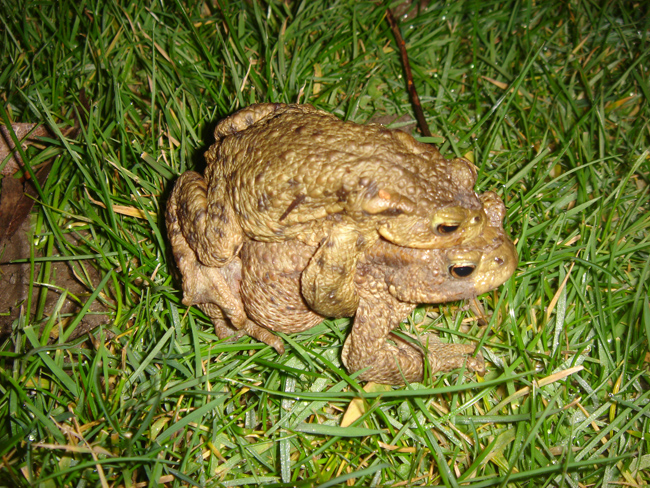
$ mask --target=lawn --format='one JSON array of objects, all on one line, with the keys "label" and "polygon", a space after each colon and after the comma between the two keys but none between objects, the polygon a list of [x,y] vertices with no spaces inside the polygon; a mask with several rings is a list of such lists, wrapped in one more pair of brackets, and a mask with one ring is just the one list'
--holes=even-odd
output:
[{"label": "lawn", "polygon": [[[471,158],[479,170],[478,192],[496,190],[509,208],[504,225],[516,243],[520,267],[505,285],[479,299],[490,316],[486,326],[462,302],[419,307],[403,330],[438,331],[443,341],[480,343],[489,369],[484,378],[459,370],[400,388],[360,384],[341,366],[340,351],[351,321],[330,320],[306,332],[285,337],[285,355],[249,338],[219,342],[205,314],[184,306],[164,227],[164,208],[174,180],[187,169],[201,169],[216,121],[251,102],[306,102],[361,124],[374,119],[413,131],[414,114],[396,41],[385,16],[385,5],[354,1],[54,1],[6,0],[0,9],[0,114],[8,139],[15,142],[18,124],[40,124],[39,140],[12,151],[25,163],[3,173],[1,211],[13,208],[5,201],[11,182],[32,181],[27,210],[1,249],[2,295],[22,290],[22,298],[5,309],[0,348],[0,485],[13,487],[282,486],[396,486],[638,487],[650,485],[650,200],[650,13],[645,1],[428,1],[396,12],[427,123],[443,155]],[[0,160],[3,171],[13,164],[10,154]]]}]

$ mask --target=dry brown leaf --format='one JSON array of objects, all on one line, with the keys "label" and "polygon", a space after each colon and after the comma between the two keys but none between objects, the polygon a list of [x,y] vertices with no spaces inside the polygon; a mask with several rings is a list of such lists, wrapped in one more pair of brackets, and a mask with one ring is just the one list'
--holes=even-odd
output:
[{"label": "dry brown leaf", "polygon": [[[52,136],[45,126],[32,123],[14,123],[9,127],[0,125],[0,163],[6,160],[1,172],[2,176],[2,193],[0,201],[0,241],[4,241],[14,235],[30,213],[34,203],[34,198],[37,194],[35,185],[30,180],[28,174],[19,179],[14,178],[15,174],[23,169],[24,165],[19,152],[15,150],[14,135],[19,141],[24,151],[29,145],[41,144],[37,137]],[[51,162],[49,161],[38,169],[35,176],[40,186],[44,183],[50,171]]]},{"label": "dry brown leaf", "polygon": [[[8,161],[2,169],[1,173],[5,176],[14,175],[18,170],[22,169],[23,163],[18,151],[9,156],[16,147],[11,132],[5,125],[0,125],[0,163],[9,157]],[[40,143],[36,138],[50,135],[49,131],[44,126],[32,123],[13,123],[11,128],[20,142],[24,151],[30,144]]]},{"label": "dry brown leaf", "polygon": [[[361,398],[355,398],[350,403],[341,421],[341,427],[345,427],[349,426],[363,415],[366,411],[366,407],[365,400]],[[363,389],[367,392],[379,392],[390,391],[391,387],[389,385],[385,385],[372,382],[368,382]]]}]

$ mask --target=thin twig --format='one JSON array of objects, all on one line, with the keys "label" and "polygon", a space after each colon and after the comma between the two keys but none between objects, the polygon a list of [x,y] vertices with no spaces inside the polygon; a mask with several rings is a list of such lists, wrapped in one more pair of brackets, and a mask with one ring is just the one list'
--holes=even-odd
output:
[{"label": "thin twig", "polygon": [[407,87],[411,100],[416,118],[421,132],[423,136],[427,137],[431,136],[423,111],[419,97],[414,83],[411,69],[405,44],[395,19],[390,9],[386,9],[386,17],[389,23],[399,48],[407,80]]}]

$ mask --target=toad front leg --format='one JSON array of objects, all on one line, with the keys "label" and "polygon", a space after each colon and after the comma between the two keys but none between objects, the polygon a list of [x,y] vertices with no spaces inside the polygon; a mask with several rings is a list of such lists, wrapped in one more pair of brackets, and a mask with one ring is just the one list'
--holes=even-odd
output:
[{"label": "toad front leg", "polygon": [[[385,384],[400,385],[405,382],[419,382],[423,380],[425,363],[423,350],[415,345],[403,341],[395,336],[390,337],[394,344],[387,342],[391,332],[413,310],[414,305],[398,301],[390,295],[381,293],[381,296],[362,294],[352,330],[343,347],[342,358],[347,369],[351,372],[368,369],[359,376],[360,380]],[[469,370],[476,371],[481,375],[484,371],[484,361],[480,353],[475,357],[471,357],[475,350],[474,346],[459,344],[445,344],[432,341],[423,344],[428,352],[429,371],[432,373],[448,371],[466,365]]]},{"label": "toad front leg", "polygon": [[301,282],[302,295],[312,310],[325,317],[349,317],[355,314],[359,302],[359,298],[354,282],[355,274],[358,260],[362,253],[376,241],[376,236],[367,236],[358,231],[353,224],[337,224],[332,228],[315,253],[302,273]]}]

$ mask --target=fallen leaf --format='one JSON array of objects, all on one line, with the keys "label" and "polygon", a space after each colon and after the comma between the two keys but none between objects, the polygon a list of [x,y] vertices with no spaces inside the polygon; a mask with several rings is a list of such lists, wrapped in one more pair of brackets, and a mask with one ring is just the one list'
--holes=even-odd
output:
[{"label": "fallen leaf", "polygon": [[30,144],[40,144],[37,137],[52,136],[44,126],[31,123],[16,123],[11,125],[11,130],[4,125],[0,125],[0,164],[8,157],[10,157],[0,172],[5,176],[13,175],[23,167],[23,162],[19,152],[17,150],[12,154],[16,146],[12,137],[11,131],[13,131],[16,137],[20,142],[24,151]]},{"label": "fallen leaf", "polygon": [[[364,399],[360,398],[355,398],[350,403],[341,421],[341,427],[348,427],[362,416],[366,411],[366,404]],[[391,389],[390,385],[386,385],[370,382],[364,386],[364,391],[369,392],[379,392],[390,391]]]},{"label": "fallen leaf", "polygon": [[[2,179],[2,193],[0,197],[0,243],[12,237],[28,217],[33,207],[37,193],[36,188],[31,179],[19,179],[9,175],[5,175]],[[51,167],[51,162],[49,162],[40,168],[35,175],[39,185],[43,185],[48,177]]]}]

